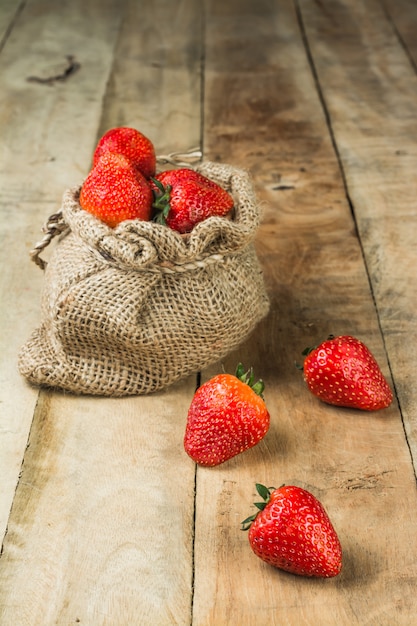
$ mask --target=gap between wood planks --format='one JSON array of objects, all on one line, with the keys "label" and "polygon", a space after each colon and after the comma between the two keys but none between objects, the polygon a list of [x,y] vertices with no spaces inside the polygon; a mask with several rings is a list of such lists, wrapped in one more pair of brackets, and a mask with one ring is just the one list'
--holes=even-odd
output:
[{"label": "gap between wood planks", "polygon": [[393,20],[389,11],[384,1],[382,1],[381,4],[382,9],[384,12],[387,20],[390,24],[395,35],[406,56],[407,57],[414,72],[417,74],[417,65],[410,51],[399,30],[396,25],[395,21]]},{"label": "gap between wood planks", "polygon": [[17,481],[16,482],[12,500],[11,508],[9,512],[8,521],[1,541],[0,552],[0,558],[2,557],[6,538],[8,534],[9,524],[11,517],[11,512],[16,496],[21,484],[25,484],[21,481],[23,475],[26,453],[30,445],[31,437],[34,425],[37,420],[37,415],[39,411],[44,412],[49,409],[51,392],[40,389],[38,394],[33,413],[33,415],[26,443],[25,449],[23,454]]},{"label": "gap between wood planks", "polygon": [[9,25],[5,32],[3,39],[0,42],[0,53],[1,53],[9,37],[15,26],[18,19],[25,8],[26,4],[27,4],[27,0],[23,0],[18,6],[16,10],[14,15],[10,21]]}]

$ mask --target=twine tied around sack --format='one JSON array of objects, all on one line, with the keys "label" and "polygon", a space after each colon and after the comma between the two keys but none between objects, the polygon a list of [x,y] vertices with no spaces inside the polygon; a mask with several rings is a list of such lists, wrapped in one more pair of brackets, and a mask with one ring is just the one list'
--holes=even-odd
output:
[{"label": "twine tied around sack", "polygon": [[40,257],[41,252],[48,246],[53,238],[69,230],[69,227],[64,220],[62,211],[58,211],[50,216],[45,224],[42,228],[42,230],[45,234],[41,241],[39,241],[29,253],[32,260],[43,270],[46,268],[47,262]]},{"label": "twine tied around sack", "polygon": [[[161,261],[157,263],[147,265],[141,270],[147,272],[159,274],[175,274],[198,270],[214,264],[223,263],[225,259],[224,254],[213,254],[209,255],[203,256],[193,261],[178,263],[173,263],[169,261]],[[111,265],[121,265],[106,251],[99,247],[96,249],[102,257]],[[136,271],[141,271],[137,269]]]}]

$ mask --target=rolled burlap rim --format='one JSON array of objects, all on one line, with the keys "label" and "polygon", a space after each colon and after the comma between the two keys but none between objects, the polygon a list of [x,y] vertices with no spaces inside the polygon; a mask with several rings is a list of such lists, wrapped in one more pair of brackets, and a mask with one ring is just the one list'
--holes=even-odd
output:
[{"label": "rolled burlap rim", "polygon": [[[191,168],[213,180],[231,193],[235,201],[232,219],[211,217],[196,225],[190,233],[183,235],[163,225],[139,220],[128,220],[115,227],[111,228],[81,208],[79,201],[80,186],[64,191],[62,209],[50,217],[43,228],[45,234],[42,240],[38,242],[30,253],[32,260],[44,270],[46,263],[40,256],[42,252],[56,236],[74,232],[93,250],[111,264],[128,269],[167,273],[186,272],[211,264],[221,262],[225,257],[240,252],[254,239],[260,220],[260,208],[254,193],[251,179],[248,171],[225,164],[206,161]],[[158,157],[158,163],[174,163],[178,166],[184,165],[191,166],[183,161],[184,153],[175,153],[171,155]]]}]

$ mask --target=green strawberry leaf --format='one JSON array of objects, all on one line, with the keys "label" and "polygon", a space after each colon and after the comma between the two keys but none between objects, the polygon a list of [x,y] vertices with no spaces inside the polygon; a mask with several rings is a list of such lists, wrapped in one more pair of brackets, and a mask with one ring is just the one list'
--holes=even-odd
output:
[{"label": "green strawberry leaf", "polygon": [[269,501],[271,492],[275,490],[275,487],[267,487],[259,483],[256,483],[256,489],[259,495],[263,498],[263,502],[255,502],[254,504],[259,510],[258,512],[252,515],[247,518],[241,523],[242,527],[241,530],[244,531],[248,530],[260,511],[264,510],[265,507]]},{"label": "green strawberry leaf", "polygon": [[172,188],[171,185],[164,186],[162,182],[155,178],[151,178],[151,179],[157,188],[157,190],[153,190],[153,195],[154,199],[152,205],[155,212],[152,221],[159,224],[166,225],[166,220],[171,209],[170,204],[170,196]]},{"label": "green strawberry leaf", "polygon": [[265,503],[269,500],[270,494],[270,489],[261,484],[257,483],[256,484],[256,489],[258,493],[263,499]]},{"label": "green strawberry leaf", "polygon": [[257,515],[257,514],[250,516],[243,521],[241,523],[242,527],[241,529],[242,531],[246,531],[248,530],[255,519]]},{"label": "green strawberry leaf", "polygon": [[253,391],[258,395],[263,398],[263,394],[265,387],[265,385],[262,379],[261,379],[258,381],[252,387]]}]

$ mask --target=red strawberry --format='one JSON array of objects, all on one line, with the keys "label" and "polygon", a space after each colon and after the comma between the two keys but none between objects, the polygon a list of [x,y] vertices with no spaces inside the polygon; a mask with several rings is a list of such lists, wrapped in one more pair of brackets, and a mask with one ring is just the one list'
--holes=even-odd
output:
[{"label": "red strawberry", "polygon": [[326,403],[371,411],[388,407],[392,402],[393,394],[375,359],[367,347],[359,340],[351,336],[343,336],[335,337],[331,336],[314,350],[306,349],[303,354],[307,354],[303,367],[305,380],[311,392]]},{"label": "red strawberry", "polygon": [[254,384],[254,378],[252,369],[245,373],[243,366],[239,364],[236,371],[236,375],[224,374],[217,375],[201,386],[196,392],[189,408],[184,443],[185,449],[189,456],[198,464],[208,466],[218,465],[238,454],[256,445],[265,435],[269,428],[270,416],[262,396],[264,385],[261,380]]},{"label": "red strawberry", "polygon": [[261,511],[242,522],[242,530],[249,530],[249,542],[254,553],[264,561],[280,569],[303,576],[329,578],[338,575],[342,566],[342,549],[337,535],[323,506],[310,492],[295,486],[283,486],[278,489],[265,487],[257,483],[256,487],[259,494],[265,501],[255,504]]},{"label": "red strawberry", "polygon": [[196,171],[186,168],[175,170],[168,170],[157,175],[153,180],[153,189],[155,197],[154,208],[156,212],[154,221],[164,224],[181,233],[190,232],[196,224],[212,216],[224,216],[233,209],[234,201],[231,195],[219,185]]},{"label": "red strawberry", "polygon": [[124,220],[133,219],[149,220],[151,215],[152,193],[148,182],[138,170],[133,167],[130,161],[120,154],[107,153],[100,158],[85,180],[81,190],[79,201],[83,209],[91,213],[112,228]]},{"label": "red strawberry", "polygon": [[148,138],[134,128],[124,127],[117,127],[108,131],[103,135],[98,143],[93,156],[93,165],[95,165],[100,157],[107,153],[121,154],[128,158],[139,171],[147,178],[154,176],[156,169],[156,159],[154,146]]}]

